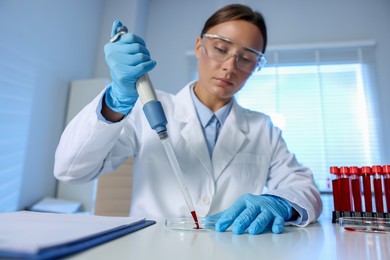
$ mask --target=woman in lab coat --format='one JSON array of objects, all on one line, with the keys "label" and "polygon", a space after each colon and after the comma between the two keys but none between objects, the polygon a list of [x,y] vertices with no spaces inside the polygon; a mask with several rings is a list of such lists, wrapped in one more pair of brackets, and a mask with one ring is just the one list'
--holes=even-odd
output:
[{"label": "woman in lab coat", "polygon": [[[234,4],[220,9],[209,18],[196,42],[195,53],[198,60],[199,79],[186,85],[177,95],[156,92],[166,114],[168,134],[198,215],[218,220],[215,230],[224,231],[231,225],[233,233],[241,234],[247,231],[251,234],[259,234],[269,226],[274,233],[281,233],[285,222],[299,226],[305,226],[317,219],[322,209],[321,200],[309,169],[299,164],[293,153],[289,152],[279,129],[274,126],[267,115],[242,108],[234,99],[234,94],[240,90],[249,76],[264,65],[264,56],[267,40],[266,28],[262,15],[246,6]],[[78,114],[65,129],[56,152],[54,175],[60,180],[72,183],[84,183],[113,171],[130,156],[134,161],[132,197],[130,215],[152,218],[190,216],[189,211],[158,135],[149,125],[135,89],[135,83],[139,77],[152,69],[155,65],[142,39],[133,34],[129,33],[121,36],[116,42],[105,45],[106,60],[112,76],[112,83]],[[217,121],[217,137],[212,136],[215,131],[209,129],[210,119]],[[112,37],[122,24],[116,20],[113,25]]]}]

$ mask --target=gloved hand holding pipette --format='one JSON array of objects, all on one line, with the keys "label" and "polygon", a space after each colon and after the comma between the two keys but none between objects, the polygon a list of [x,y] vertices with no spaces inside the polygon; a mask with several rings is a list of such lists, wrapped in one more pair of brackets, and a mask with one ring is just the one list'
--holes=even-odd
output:
[{"label": "gloved hand holding pipette", "polygon": [[273,233],[282,233],[286,220],[290,219],[292,215],[292,206],[286,201],[284,199],[268,195],[257,195],[245,194],[238,199],[232,206],[225,211],[214,215],[209,216],[203,221],[207,224],[208,220],[213,222],[217,221],[215,227],[216,231],[225,231],[232,225],[232,232],[236,234],[243,234],[247,228],[249,234],[260,234],[269,226],[271,227]]},{"label": "gloved hand holding pipette", "polygon": [[[139,78],[155,67],[156,62],[150,58],[150,54],[143,40],[135,34],[129,33],[123,35],[114,42],[107,43],[104,48],[106,61],[108,65],[112,79],[112,84],[107,90],[105,98],[105,102],[110,109],[114,111],[125,115],[129,113],[138,98],[138,93],[136,89],[136,83]],[[122,27],[122,24],[118,19],[112,24],[111,37],[114,37],[117,33],[118,28]]]},{"label": "gloved hand holding pipette", "polygon": [[[150,64],[148,58],[139,60],[144,63],[137,64],[137,59],[133,57],[147,55],[149,58],[149,54],[142,39],[132,34],[129,42],[133,45],[129,48],[111,48],[111,46],[121,38],[128,34],[128,29],[120,21],[116,20],[113,25],[110,42],[106,46],[106,57],[115,59],[115,57],[120,56],[120,63],[112,62],[114,65],[118,64],[125,65],[122,71],[119,69],[119,75],[124,76],[131,74],[119,83],[124,84],[120,87],[113,87],[109,88],[106,95],[106,104],[111,101],[107,96],[111,97],[114,92],[114,98],[120,101],[119,106],[131,109],[139,94],[146,117],[152,129],[156,131],[162,143],[168,158],[181,189],[184,198],[197,228],[199,229],[198,218],[189,192],[184,180],[183,175],[169,139],[166,127],[167,122],[164,110],[161,104],[157,99],[154,89],[146,73],[150,66],[144,64]],[[112,74],[118,70],[113,65],[110,69]],[[139,69],[140,65],[145,65],[147,69]],[[127,54],[129,50],[132,50],[130,58]],[[113,110],[119,113],[116,106]],[[122,93],[126,95],[122,101]],[[135,88],[137,95],[133,93]],[[113,78],[113,85],[116,83]],[[108,56],[107,53],[113,54]]]}]

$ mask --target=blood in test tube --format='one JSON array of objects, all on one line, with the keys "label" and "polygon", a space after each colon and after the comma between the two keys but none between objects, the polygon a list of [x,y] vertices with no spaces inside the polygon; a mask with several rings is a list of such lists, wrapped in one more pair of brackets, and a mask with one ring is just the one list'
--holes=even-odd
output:
[{"label": "blood in test tube", "polygon": [[367,166],[364,166],[361,168],[361,172],[363,180],[363,184],[365,208],[365,212],[373,212],[372,207],[372,200],[371,181],[371,173],[372,175],[371,167]]},{"label": "blood in test tube", "polygon": [[330,172],[332,175],[332,188],[333,194],[334,210],[337,211],[341,211],[341,204],[340,191],[341,193],[340,186],[340,174],[339,167],[335,166],[331,166],[330,168]]},{"label": "blood in test tube", "polygon": [[385,196],[386,202],[387,212],[390,212],[390,165],[384,165],[382,168],[384,176],[383,182],[384,180]]},{"label": "blood in test tube", "polygon": [[382,174],[383,174],[382,170],[382,166],[377,165],[372,167],[372,171],[374,178],[374,192],[375,198],[376,212],[384,213],[383,201],[382,182]]},{"label": "blood in test tube", "polygon": [[352,197],[351,192],[349,174],[350,174],[349,169],[349,167],[343,166],[344,167],[340,167],[340,176],[341,174],[340,183],[340,193],[342,204],[341,203],[342,211],[351,211],[352,209],[352,205],[351,201]]},{"label": "blood in test tube", "polygon": [[362,195],[361,191],[360,174],[360,170],[359,168],[355,166],[351,166],[350,169],[350,176],[352,192],[353,197],[353,201],[354,211],[357,212],[362,212]]}]

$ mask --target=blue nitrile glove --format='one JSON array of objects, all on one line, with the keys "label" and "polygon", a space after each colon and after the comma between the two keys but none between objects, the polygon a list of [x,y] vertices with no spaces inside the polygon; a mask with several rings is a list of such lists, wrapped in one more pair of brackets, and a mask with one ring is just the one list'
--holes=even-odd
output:
[{"label": "blue nitrile glove", "polygon": [[[107,90],[105,96],[105,102],[111,110],[125,115],[129,113],[138,98],[138,94],[136,90],[136,83],[139,78],[155,67],[156,62],[150,58],[150,54],[143,39],[132,33],[128,33],[119,37],[117,41],[107,43],[104,48],[105,54],[105,60],[108,65],[112,79],[111,85]],[[118,27],[122,26],[122,24],[119,20],[115,20],[112,26],[111,37],[113,37],[117,32]]]},{"label": "blue nitrile glove", "polygon": [[219,219],[215,225],[215,230],[221,232],[226,231],[230,225],[232,228],[232,232],[235,234],[243,234],[247,228],[249,234],[261,234],[268,226],[272,226],[272,232],[278,234],[283,232],[285,221],[291,218],[292,214],[292,207],[286,200],[272,195],[259,195],[245,194],[238,199],[232,206],[223,212],[206,217],[205,223],[208,219],[213,220]]}]

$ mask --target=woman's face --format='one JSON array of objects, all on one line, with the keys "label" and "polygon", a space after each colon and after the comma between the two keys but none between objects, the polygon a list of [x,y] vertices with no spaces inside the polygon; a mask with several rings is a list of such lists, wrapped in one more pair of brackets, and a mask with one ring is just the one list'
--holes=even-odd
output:
[{"label": "woman's face", "polygon": [[[198,37],[195,48],[195,54],[198,60],[199,79],[195,87],[195,93],[200,100],[214,112],[231,100],[233,96],[243,85],[251,73],[241,70],[237,65],[236,56],[232,56],[223,62],[213,60],[202,50],[201,41],[201,37]],[[264,41],[260,30],[253,24],[243,20],[236,20],[222,23],[210,28],[206,34],[218,35],[256,50],[263,50]],[[235,53],[240,53],[246,49],[238,45],[232,45],[231,50]]]}]

